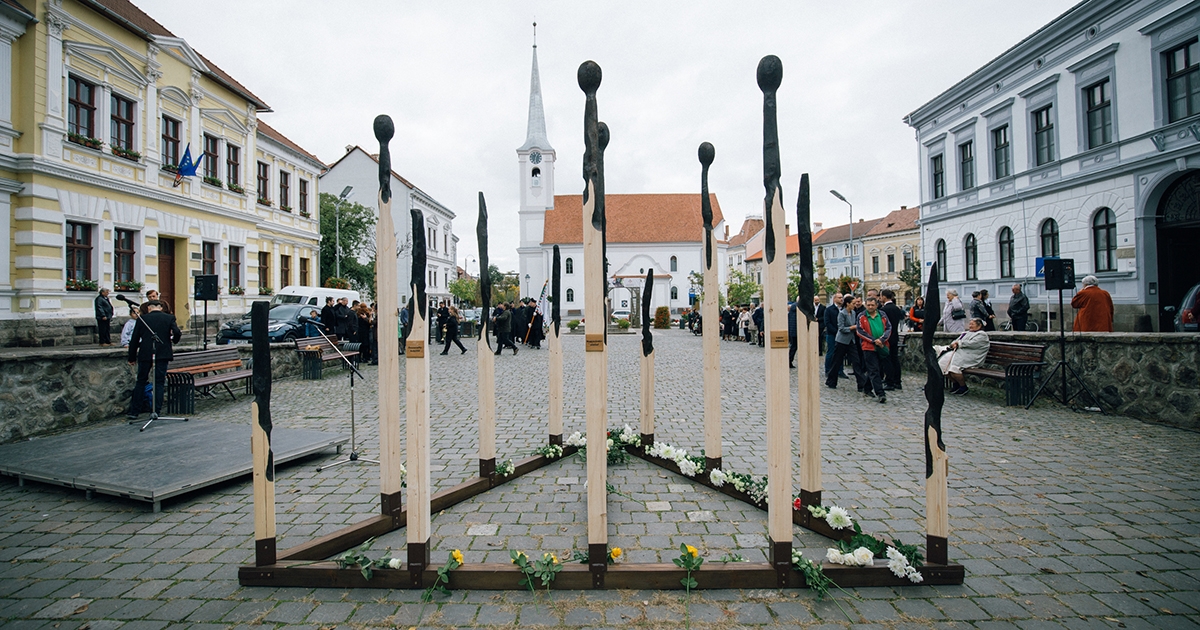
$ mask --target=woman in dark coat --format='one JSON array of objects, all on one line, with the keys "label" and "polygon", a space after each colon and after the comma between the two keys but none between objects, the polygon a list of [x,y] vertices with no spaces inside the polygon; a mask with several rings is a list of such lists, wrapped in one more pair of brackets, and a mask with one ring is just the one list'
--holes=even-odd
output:
[{"label": "woman in dark coat", "polygon": [[369,306],[364,303],[358,305],[355,310],[358,324],[354,334],[354,340],[360,344],[359,355],[362,360],[373,363],[374,362],[371,345],[371,338],[374,321],[372,312]]},{"label": "woman in dark coat", "polygon": [[455,306],[451,305],[448,308],[448,315],[445,322],[445,347],[441,355],[447,355],[450,348],[451,343],[456,344],[464,355],[467,350],[459,340],[460,318],[459,312]]}]

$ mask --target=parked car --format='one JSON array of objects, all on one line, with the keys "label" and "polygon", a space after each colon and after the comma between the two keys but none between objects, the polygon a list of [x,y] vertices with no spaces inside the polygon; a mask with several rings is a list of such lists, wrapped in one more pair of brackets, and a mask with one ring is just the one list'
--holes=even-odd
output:
[{"label": "parked car", "polygon": [[465,321],[479,322],[482,308],[469,308],[460,310]]},{"label": "parked car", "polygon": [[613,320],[625,319],[629,319],[631,315],[631,311],[628,309],[615,309],[612,314]]},{"label": "parked car", "polygon": [[1167,306],[1163,309],[1168,313],[1173,313],[1174,332],[1200,332],[1200,283],[1190,289],[1184,296],[1179,306]]},{"label": "parked car", "polygon": [[[298,319],[301,315],[306,316],[315,308],[311,305],[297,304],[278,304],[271,306],[268,315],[269,320],[268,333],[271,342],[290,342],[304,336],[304,325]],[[252,335],[251,328],[251,315],[248,311],[242,318],[225,322],[221,327],[217,335],[216,344],[221,345],[250,343]]]}]

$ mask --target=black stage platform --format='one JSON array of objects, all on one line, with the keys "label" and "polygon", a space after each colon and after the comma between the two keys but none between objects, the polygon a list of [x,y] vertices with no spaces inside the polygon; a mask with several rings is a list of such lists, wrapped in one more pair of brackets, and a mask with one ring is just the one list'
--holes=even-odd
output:
[{"label": "black stage platform", "polygon": [[[163,500],[251,473],[250,426],[201,420],[157,422],[144,432],[139,432],[140,423],[88,430],[0,446],[0,474],[17,477],[22,482],[32,480],[85,490],[89,497],[96,492],[153,503],[153,511],[158,512]],[[340,449],[348,441],[346,437],[314,430],[276,428],[272,431],[272,445],[276,465],[332,448]]]}]

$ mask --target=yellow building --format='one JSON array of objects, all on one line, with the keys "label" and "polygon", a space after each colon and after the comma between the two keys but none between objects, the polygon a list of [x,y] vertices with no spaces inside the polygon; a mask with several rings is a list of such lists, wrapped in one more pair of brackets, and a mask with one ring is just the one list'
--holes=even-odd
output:
[{"label": "yellow building", "polygon": [[[194,275],[218,274],[221,297],[208,305],[210,318],[243,313],[252,299],[288,284],[316,284],[318,277],[318,177],[323,167],[319,160],[258,119],[268,105],[178,37],[125,0],[52,0],[39,4],[37,16],[13,0],[0,3],[0,88],[8,92],[0,95],[0,205],[5,216],[0,228],[0,292],[0,345],[89,343],[94,332],[93,303],[97,287],[108,287],[139,302],[149,289],[158,289],[183,326],[205,309],[191,299]],[[175,170],[188,147],[194,160],[202,159],[197,175],[175,186]],[[125,305],[114,301],[117,324],[125,320]]]},{"label": "yellow building", "polygon": [[898,210],[893,211],[879,221],[861,237],[865,258],[864,280],[866,289],[876,289],[893,288],[897,297],[896,301],[900,306],[910,305],[915,298],[908,286],[899,279],[899,273],[915,260],[919,260],[920,246],[920,236],[918,224],[920,208],[903,206]]}]

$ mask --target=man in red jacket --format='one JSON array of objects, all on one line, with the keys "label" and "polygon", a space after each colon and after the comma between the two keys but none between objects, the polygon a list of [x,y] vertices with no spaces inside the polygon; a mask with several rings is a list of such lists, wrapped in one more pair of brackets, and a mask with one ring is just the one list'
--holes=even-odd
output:
[{"label": "man in red jacket", "polygon": [[878,403],[886,403],[886,397],[881,376],[881,359],[885,359],[889,354],[888,341],[891,335],[891,323],[878,309],[877,299],[869,296],[865,302],[866,310],[860,317],[856,331],[862,352],[862,366],[866,372],[864,395],[870,397],[878,396]]},{"label": "man in red jacket", "polygon": [[1113,332],[1114,307],[1110,294],[1098,286],[1098,281],[1095,276],[1089,275],[1082,279],[1083,288],[1071,299],[1071,306],[1077,310],[1073,327],[1074,332]]}]

